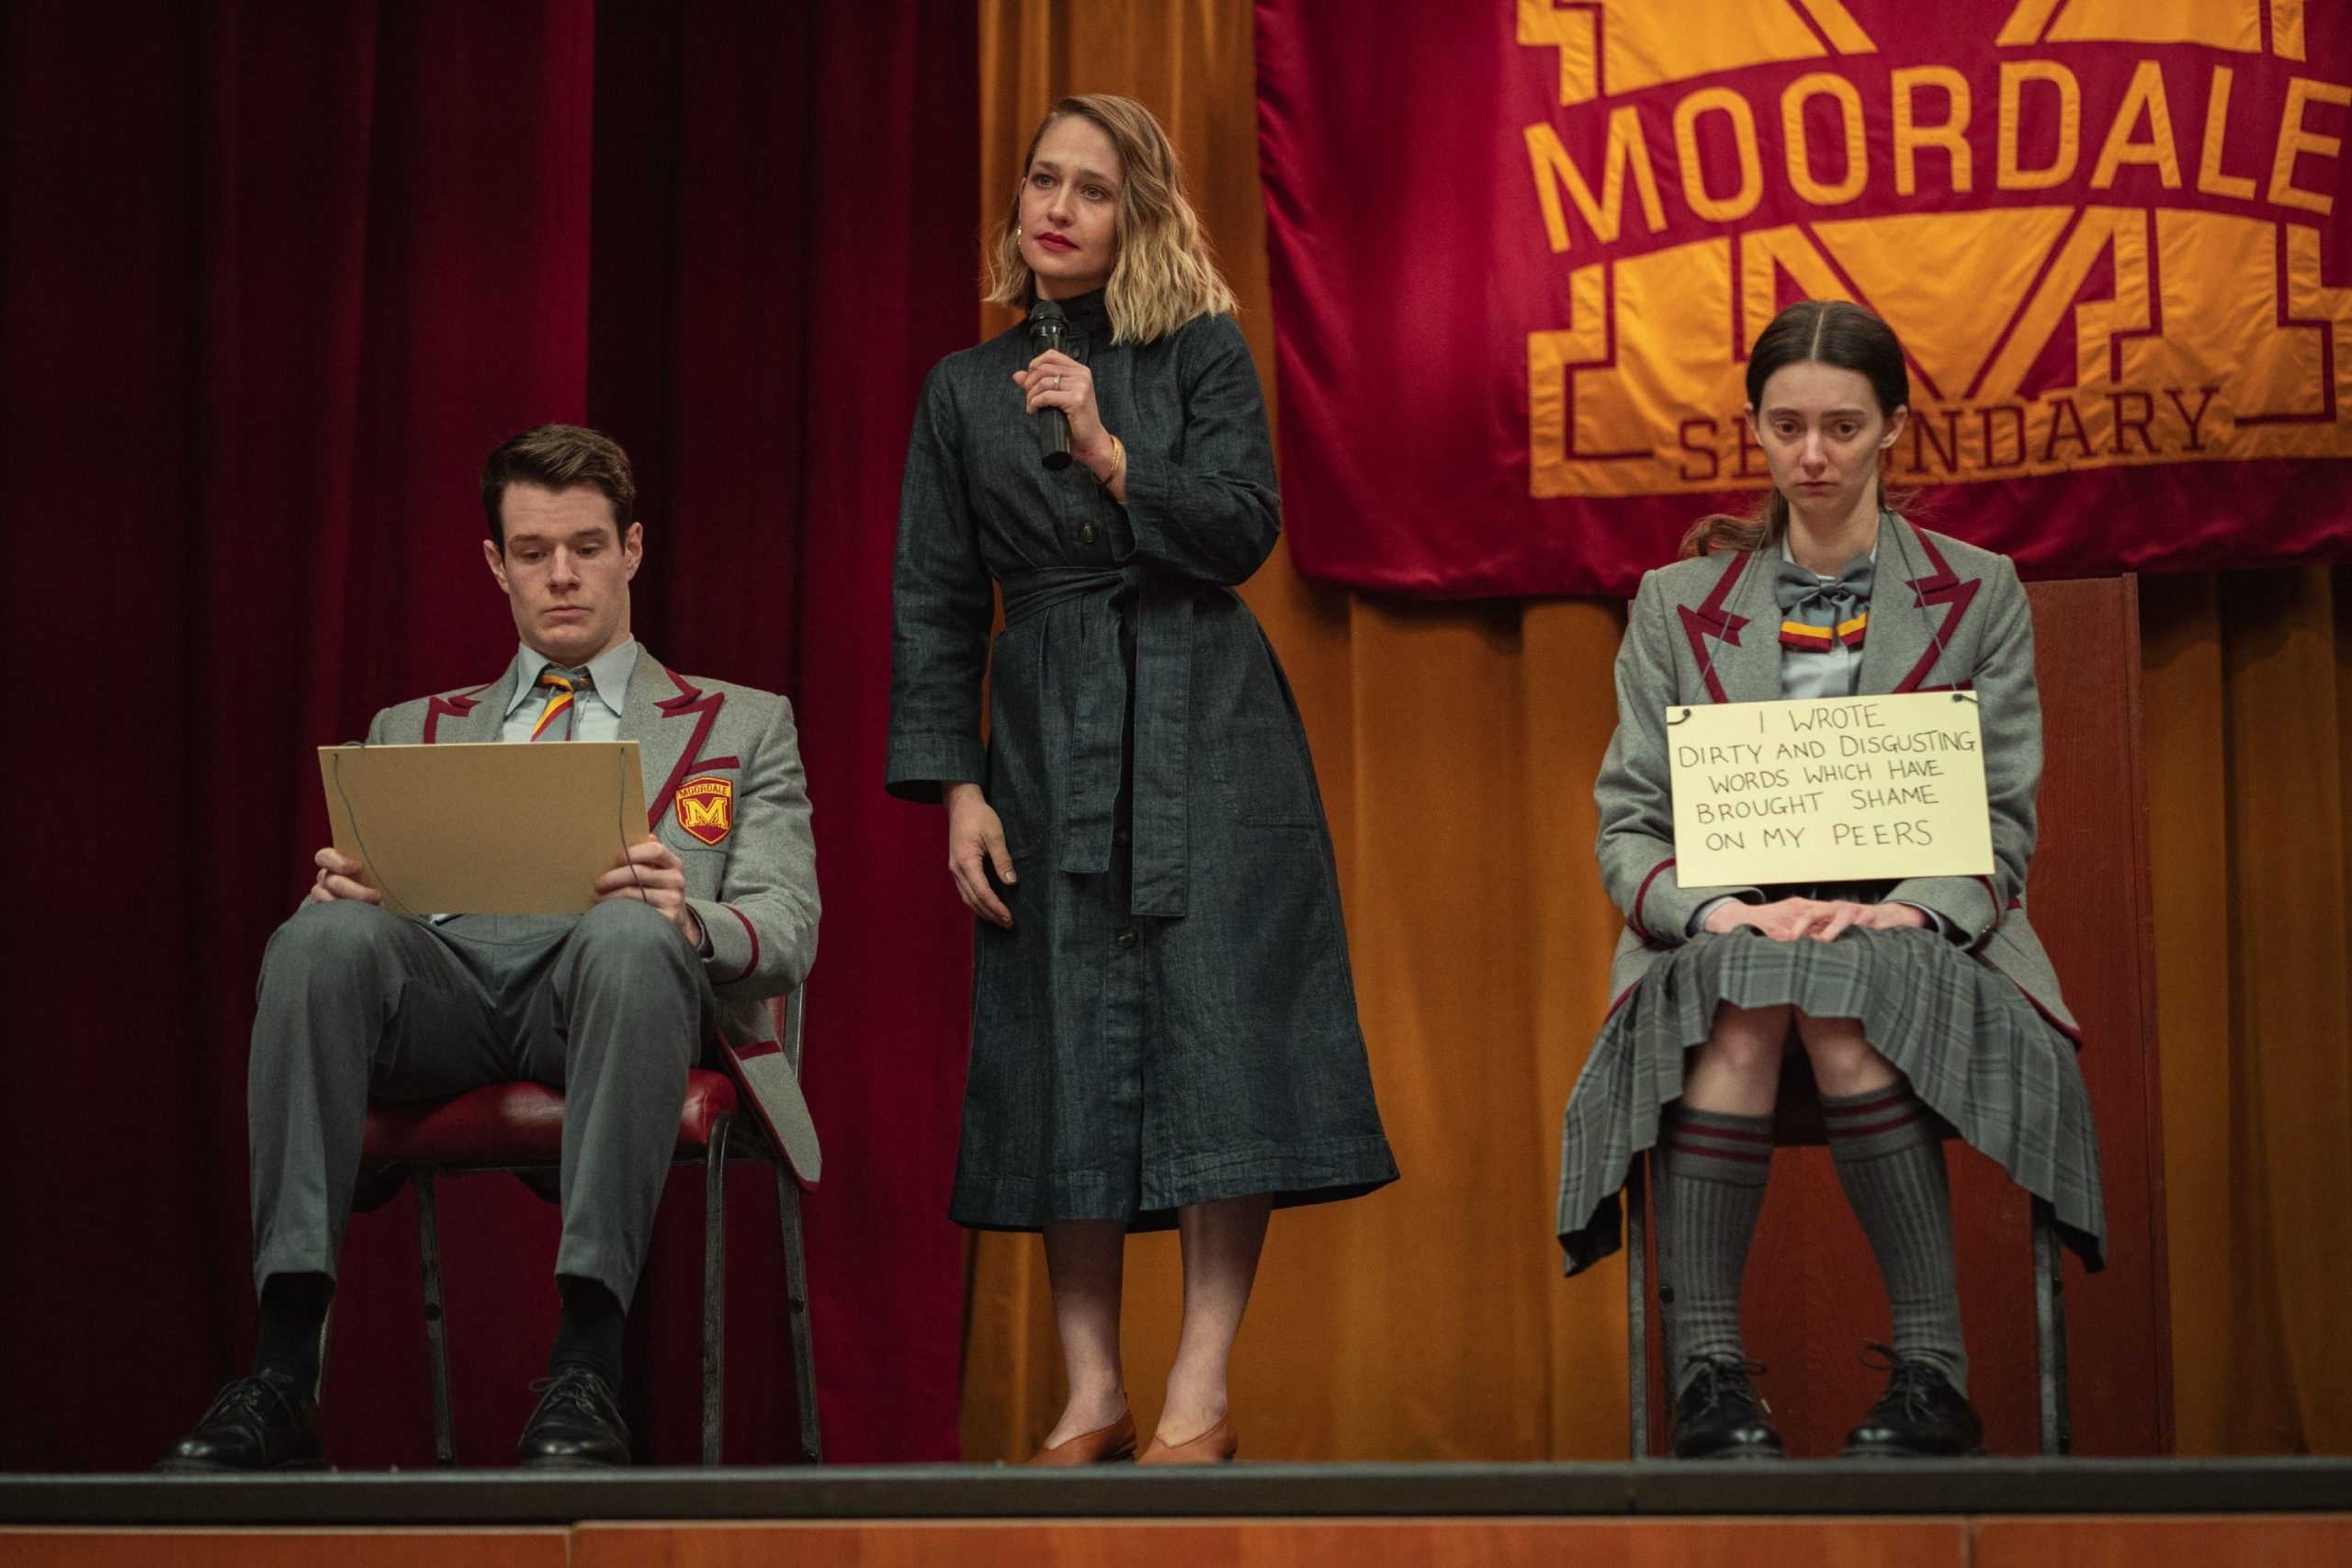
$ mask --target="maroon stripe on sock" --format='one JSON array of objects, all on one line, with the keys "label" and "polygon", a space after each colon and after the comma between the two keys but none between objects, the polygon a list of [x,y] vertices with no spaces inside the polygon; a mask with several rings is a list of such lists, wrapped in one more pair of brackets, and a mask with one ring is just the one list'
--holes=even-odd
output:
[{"label": "maroon stripe on sock", "polygon": [[1770,1163],[1771,1149],[1750,1149],[1671,1142],[1665,1145],[1676,1153],[1693,1156],[1762,1163]]},{"label": "maroon stripe on sock", "polygon": [[1713,1134],[1693,1134],[1692,1130],[1664,1135],[1668,1147],[1679,1149],[1695,1149],[1702,1155],[1714,1155],[1715,1151],[1726,1155],[1755,1155],[1755,1145],[1764,1145],[1764,1152],[1771,1156],[1771,1138],[1724,1138],[1710,1143]]},{"label": "maroon stripe on sock", "polygon": [[1769,1145],[1761,1146],[1711,1143],[1684,1136],[1671,1136],[1667,1141],[1667,1146],[1679,1152],[1713,1157],[1767,1160],[1770,1157],[1771,1150]]},{"label": "maroon stripe on sock", "polygon": [[1747,1164],[1769,1166],[1772,1161],[1770,1152],[1756,1153],[1744,1151],[1696,1148],[1669,1144],[1666,1147],[1673,1154]]},{"label": "maroon stripe on sock", "polygon": [[1916,1108],[1900,1115],[1877,1122],[1860,1126],[1838,1126],[1829,1129],[1833,1136],[1842,1140],[1855,1140],[1873,1136],[1916,1123],[1925,1119],[1924,1109]]},{"label": "maroon stripe on sock", "polygon": [[1839,1105],[1823,1107],[1824,1119],[1830,1122],[1878,1114],[1894,1105],[1915,1097],[1909,1085],[1898,1084],[1868,1099]]},{"label": "maroon stripe on sock", "polygon": [[1674,1132],[1749,1142],[1770,1143],[1772,1136],[1770,1130],[1757,1131],[1718,1127],[1691,1122],[1686,1119],[1678,1119],[1671,1125]]}]

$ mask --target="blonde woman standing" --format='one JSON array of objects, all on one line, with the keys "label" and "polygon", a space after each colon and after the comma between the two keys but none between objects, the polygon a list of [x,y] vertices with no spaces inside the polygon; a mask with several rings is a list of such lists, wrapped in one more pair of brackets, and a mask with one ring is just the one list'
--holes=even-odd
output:
[{"label": "blonde woman standing", "polygon": [[[1330,843],[1298,714],[1270,644],[1234,589],[1263,563],[1279,534],[1278,495],[1260,384],[1163,131],[1140,104],[1092,95],[1061,100],[1042,122],[989,250],[993,302],[1055,301],[1069,323],[1063,348],[1039,353],[1021,327],[944,359],[927,378],[910,445],[894,578],[894,674],[888,784],[896,795],[946,805],[949,873],[977,920],[972,1055],[951,1217],[972,1228],[1043,1231],[1070,1393],[1034,1464],[1081,1464],[1136,1452],[1118,1345],[1124,1236],[1128,1230],[1178,1228],[1184,1264],[1182,1329],[1158,1427],[1142,1463],[1230,1460],[1238,1447],[1225,1378],[1272,1207],[1354,1197],[1395,1179],[1357,1021]],[[1033,415],[1048,408],[1067,415],[1070,465],[1046,468]],[[1005,624],[991,650],[992,585],[1001,590]]]}]

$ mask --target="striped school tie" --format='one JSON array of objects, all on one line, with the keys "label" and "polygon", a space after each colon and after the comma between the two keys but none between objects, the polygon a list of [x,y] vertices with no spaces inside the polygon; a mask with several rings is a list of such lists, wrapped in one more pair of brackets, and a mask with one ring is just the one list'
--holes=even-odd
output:
[{"label": "striped school tie", "polygon": [[586,668],[562,669],[550,665],[540,674],[536,686],[548,691],[548,699],[529,738],[531,741],[567,741],[574,738],[576,699],[594,691],[592,677]]}]

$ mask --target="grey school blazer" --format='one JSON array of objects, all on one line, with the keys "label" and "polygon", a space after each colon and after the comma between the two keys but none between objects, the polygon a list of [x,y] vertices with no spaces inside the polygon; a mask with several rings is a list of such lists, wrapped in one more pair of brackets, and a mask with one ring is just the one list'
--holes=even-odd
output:
[{"label": "grey school blazer", "polygon": [[[2023,589],[2008,558],[1889,516],[1883,525],[1858,691],[1860,694],[1973,688],[1978,695],[1996,867],[1993,876],[1915,878],[1887,885],[1878,897],[1929,908],[1966,935],[1972,954],[2013,982],[2052,1023],[2079,1044],[2079,1032],[2025,908],[2026,876],[2036,837],[2036,796],[2042,758],[2030,615]],[[1669,704],[1778,700],[1781,694],[1773,566],[1753,552],[1724,552],[1646,572],[1632,604],[1615,670],[1620,719],[1595,786],[1600,823],[1596,852],[1604,888],[1627,919],[1611,964],[1611,993],[1621,1001],[1668,949],[1686,941],[1689,919],[1701,905],[1731,888],[1684,889],[1678,884],[1664,715]]]},{"label": "grey school blazer", "polygon": [[[620,710],[619,739],[638,741],[650,831],[683,862],[689,898],[713,949],[703,963],[719,1007],[719,1026],[730,1062],[758,1112],[805,1181],[815,1182],[820,1169],[816,1135],[796,1079],[781,1055],[770,1000],[800,986],[814,958],[820,911],[808,803],[790,705],[785,698],[758,689],[674,674],[641,649]],[[514,694],[512,666],[494,682],[407,702],[379,712],[369,728],[368,743],[496,742]]]}]

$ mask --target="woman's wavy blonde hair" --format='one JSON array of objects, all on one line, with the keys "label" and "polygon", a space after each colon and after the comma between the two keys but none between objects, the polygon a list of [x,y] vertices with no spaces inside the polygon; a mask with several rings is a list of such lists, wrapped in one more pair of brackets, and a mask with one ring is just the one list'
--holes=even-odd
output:
[{"label": "woman's wavy blonde hair", "polygon": [[1035,280],[1019,248],[1020,200],[1039,141],[1055,123],[1070,115],[1082,116],[1106,132],[1120,158],[1121,175],[1115,217],[1117,253],[1104,294],[1114,343],[1148,343],[1201,316],[1233,311],[1237,300],[1218,269],[1184,188],[1179,160],[1162,128],[1142,103],[1108,94],[1065,97],[1045,116],[1022,159],[1021,180],[988,248],[989,302],[1025,310],[1031,302]]}]

